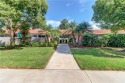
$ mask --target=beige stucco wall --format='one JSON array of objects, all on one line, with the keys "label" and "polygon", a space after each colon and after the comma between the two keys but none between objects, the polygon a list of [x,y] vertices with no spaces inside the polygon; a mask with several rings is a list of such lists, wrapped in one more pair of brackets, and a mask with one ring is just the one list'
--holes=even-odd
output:
[{"label": "beige stucco wall", "polygon": [[0,46],[3,46],[11,44],[10,43],[10,37],[0,37]]}]

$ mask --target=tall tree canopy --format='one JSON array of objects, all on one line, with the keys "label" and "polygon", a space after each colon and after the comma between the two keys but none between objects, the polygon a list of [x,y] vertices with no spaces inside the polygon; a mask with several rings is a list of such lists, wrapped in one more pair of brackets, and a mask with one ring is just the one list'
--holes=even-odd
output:
[{"label": "tall tree canopy", "polygon": [[69,27],[69,21],[67,19],[63,19],[61,22],[60,26],[59,24],[59,29],[68,29]]},{"label": "tall tree canopy", "polygon": [[[44,27],[45,29],[46,25],[46,21],[45,14],[47,13],[48,5],[46,1],[47,0],[31,0],[33,1],[29,0],[0,0],[0,20],[1,24],[5,24],[6,25],[9,30],[10,28],[11,34],[12,32],[15,27],[15,26],[19,25],[21,25],[15,28],[22,30],[24,34],[24,36],[26,36],[26,32],[31,28],[42,28]],[[13,35],[12,33],[11,38]]]},{"label": "tall tree canopy", "polygon": [[114,32],[116,32],[121,29],[124,29],[125,31],[125,0],[96,0],[96,2],[94,6],[93,7],[94,13],[93,17],[92,21],[93,20],[98,23],[99,23],[102,28],[106,29],[110,29]]}]

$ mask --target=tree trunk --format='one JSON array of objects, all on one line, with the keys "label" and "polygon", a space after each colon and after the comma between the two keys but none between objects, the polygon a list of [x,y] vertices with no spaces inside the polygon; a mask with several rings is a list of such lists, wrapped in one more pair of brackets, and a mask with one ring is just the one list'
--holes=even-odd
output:
[{"label": "tree trunk", "polygon": [[81,36],[81,44],[82,46],[84,36]]},{"label": "tree trunk", "polygon": [[73,39],[73,45],[76,46],[76,40],[74,32],[72,33]]},{"label": "tree trunk", "polygon": [[78,34],[78,43],[80,46],[80,34]]},{"label": "tree trunk", "polygon": [[49,45],[49,40],[48,35],[45,35],[45,41],[47,44],[48,47]]},{"label": "tree trunk", "polygon": [[11,35],[10,40],[10,46],[12,46],[13,42],[13,35],[14,37],[13,32],[12,23],[12,19],[8,19],[8,24],[10,28],[10,37]]},{"label": "tree trunk", "polygon": [[16,33],[17,32],[13,31],[13,35],[14,33],[13,38],[13,42],[15,46],[15,39],[16,41],[15,37]]}]

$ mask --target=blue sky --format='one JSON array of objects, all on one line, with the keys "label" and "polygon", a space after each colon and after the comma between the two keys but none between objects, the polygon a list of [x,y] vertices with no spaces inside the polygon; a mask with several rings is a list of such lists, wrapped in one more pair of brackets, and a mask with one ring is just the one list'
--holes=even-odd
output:
[{"label": "blue sky", "polygon": [[55,27],[59,25],[61,20],[65,18],[69,20],[70,21],[74,21],[74,20],[78,23],[85,21],[90,23],[95,28],[97,28],[93,22],[92,23],[91,19],[93,15],[92,4],[93,6],[96,0],[47,0],[49,7],[46,17],[47,21],[47,23],[53,25]]}]

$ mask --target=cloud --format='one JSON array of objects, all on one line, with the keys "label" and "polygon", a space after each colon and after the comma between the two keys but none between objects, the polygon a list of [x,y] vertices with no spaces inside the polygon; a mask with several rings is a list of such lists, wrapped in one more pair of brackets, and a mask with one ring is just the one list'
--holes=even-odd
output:
[{"label": "cloud", "polygon": [[74,19],[71,19],[69,15],[66,19],[70,22],[74,21]]},{"label": "cloud", "polygon": [[49,25],[49,24],[53,26],[54,27],[58,27],[60,25],[60,21],[51,20],[47,20],[47,24]]},{"label": "cloud", "polygon": [[92,28],[92,30],[100,30],[100,28],[97,23],[96,23],[92,21],[89,22]]},{"label": "cloud", "polygon": [[72,4],[69,3],[67,3],[66,6],[68,7]]},{"label": "cloud", "polygon": [[83,4],[89,1],[90,0],[79,0],[80,4]]}]

